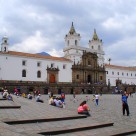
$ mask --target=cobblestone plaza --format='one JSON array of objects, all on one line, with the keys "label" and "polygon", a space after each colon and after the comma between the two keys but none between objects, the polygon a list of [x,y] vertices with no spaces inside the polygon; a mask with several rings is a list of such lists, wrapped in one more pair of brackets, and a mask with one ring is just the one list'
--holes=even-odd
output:
[{"label": "cobblestone plaza", "polygon": [[[80,131],[80,129],[78,131],[59,134],[57,135],[72,136],[110,136],[124,132],[136,131],[136,107],[135,109],[136,101],[136,96],[134,93],[132,98],[129,95],[128,102],[128,103],[130,111],[130,116],[123,116],[122,113],[122,108],[121,95],[104,95],[100,96],[99,106],[96,106],[94,101],[92,101],[94,95],[83,95],[76,95],[76,99],[75,103],[73,100],[73,95],[66,95],[66,103],[65,108],[59,108],[52,106],[48,105],[48,101],[49,97],[48,95],[42,95],[42,99],[44,100],[44,103],[37,103],[34,98],[31,100],[26,99],[28,98],[18,97],[14,95],[13,94],[14,102],[5,100],[1,100],[0,102],[0,106],[21,106],[21,108],[13,108],[15,109],[10,108],[6,109],[7,108],[1,108],[0,111],[0,136],[43,136],[42,132],[51,131],[55,131],[64,129],[68,129],[79,128],[81,127],[101,124],[108,123],[114,123],[113,126],[102,127],[94,129],[91,129]],[[88,96],[89,99],[87,103],[91,109],[90,114],[91,112],[91,117],[75,119],[67,120],[65,120],[66,117],[79,116],[77,113],[77,108],[81,101],[86,100],[86,96]],[[29,123],[8,124],[7,122],[17,121],[18,120],[27,120],[30,122]],[[36,119],[53,119],[50,122],[42,121],[44,122],[34,122],[32,123],[31,121]],[[64,120],[59,120],[57,121],[53,120],[56,118],[64,118]],[[136,136],[136,132],[131,134],[131,136]],[[130,133],[127,134],[130,135]]]}]

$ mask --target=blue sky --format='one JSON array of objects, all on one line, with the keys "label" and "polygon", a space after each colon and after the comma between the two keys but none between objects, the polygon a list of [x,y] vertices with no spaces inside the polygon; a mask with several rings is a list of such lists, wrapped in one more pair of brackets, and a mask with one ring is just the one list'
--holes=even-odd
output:
[{"label": "blue sky", "polygon": [[68,33],[73,21],[77,33],[80,33],[81,37],[81,46],[88,47],[88,42],[92,37],[95,28],[99,38],[102,39],[105,53],[105,63],[108,63],[108,58],[111,58],[111,64],[115,65],[130,66],[136,66],[136,10],[136,0],[0,0],[0,39],[5,35],[9,37],[9,50],[33,53],[46,52],[54,56],[63,56],[64,40],[65,35]]}]

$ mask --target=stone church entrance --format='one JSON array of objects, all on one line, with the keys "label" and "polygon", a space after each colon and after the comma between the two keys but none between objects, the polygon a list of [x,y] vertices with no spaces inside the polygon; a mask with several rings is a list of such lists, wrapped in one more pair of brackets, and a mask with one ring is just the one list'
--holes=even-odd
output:
[{"label": "stone church entrance", "polygon": [[57,68],[51,68],[53,67],[49,68],[48,66],[47,71],[47,83],[57,83],[58,81],[58,75],[59,69]]},{"label": "stone church entrance", "polygon": [[88,75],[87,80],[88,83],[92,83],[92,76],[90,75]]}]

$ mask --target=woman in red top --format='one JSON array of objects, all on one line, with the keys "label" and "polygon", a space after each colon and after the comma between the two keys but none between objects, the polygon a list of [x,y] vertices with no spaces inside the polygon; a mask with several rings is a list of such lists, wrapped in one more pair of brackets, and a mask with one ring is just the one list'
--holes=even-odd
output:
[{"label": "woman in red top", "polygon": [[83,101],[78,108],[78,114],[84,114],[88,116],[90,116],[89,110],[90,112],[90,110],[87,104],[86,105],[86,101]]}]

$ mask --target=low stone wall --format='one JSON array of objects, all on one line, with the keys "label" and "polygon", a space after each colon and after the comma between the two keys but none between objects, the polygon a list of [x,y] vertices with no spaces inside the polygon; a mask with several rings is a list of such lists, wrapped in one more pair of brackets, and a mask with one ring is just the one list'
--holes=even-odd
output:
[{"label": "low stone wall", "polygon": [[[24,93],[33,92],[35,90],[39,90],[41,94],[48,94],[49,91],[51,91],[55,94],[60,94],[61,92],[65,92],[67,94],[73,94],[74,91],[77,94],[90,94],[99,93],[108,94],[115,93],[115,91],[116,90],[114,86],[112,87],[105,85],[87,84],[69,83],[62,83],[56,84],[58,83],[49,84],[41,82],[25,82],[27,83],[21,82],[0,82],[0,87],[3,87],[4,89],[5,85],[10,92],[14,92],[14,88],[16,88],[21,92],[19,93]],[[118,93],[125,91],[130,92],[134,92],[136,91],[136,87],[135,85],[129,86],[131,85],[123,85],[117,88],[119,92],[116,92],[117,94]]]}]

